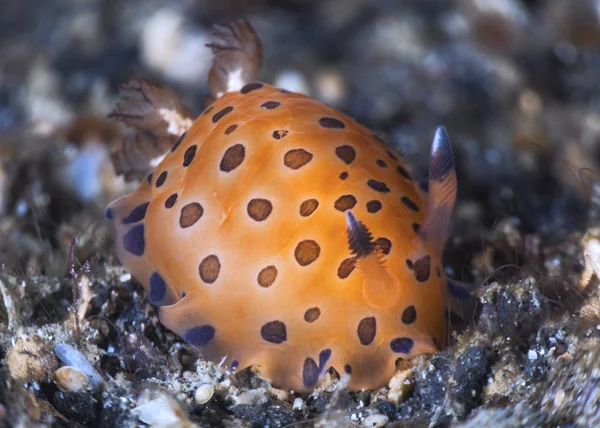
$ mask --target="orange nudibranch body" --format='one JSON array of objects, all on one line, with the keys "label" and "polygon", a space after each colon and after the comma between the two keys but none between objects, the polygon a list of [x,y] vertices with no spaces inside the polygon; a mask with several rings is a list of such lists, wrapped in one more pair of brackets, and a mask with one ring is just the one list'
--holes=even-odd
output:
[{"label": "orange nudibranch body", "polygon": [[262,375],[278,386],[298,391],[309,391],[318,385],[328,367],[350,375],[348,387],[355,389],[380,387],[388,382],[395,370],[396,359],[437,352],[446,342],[449,321],[464,317],[459,302],[469,297],[465,289],[446,278],[440,259],[456,194],[456,178],[449,140],[442,127],[437,130],[432,147],[428,193],[421,191],[397,155],[384,142],[349,117],[309,97],[253,81],[236,92],[227,92],[207,108],[136,191],[113,202],[107,211],[116,228],[116,246],[119,259],[146,288],[151,303],[160,306],[160,321],[215,362],[224,359],[232,370],[258,364]]}]

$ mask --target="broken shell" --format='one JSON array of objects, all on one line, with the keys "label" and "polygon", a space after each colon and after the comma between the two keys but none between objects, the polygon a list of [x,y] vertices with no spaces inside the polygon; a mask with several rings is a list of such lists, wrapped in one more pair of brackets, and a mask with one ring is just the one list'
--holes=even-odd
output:
[{"label": "broken shell", "polygon": [[86,389],[89,387],[90,383],[88,376],[78,369],[71,366],[64,366],[54,372],[54,380],[58,388],[63,391],[78,392]]},{"label": "broken shell", "polygon": [[62,343],[55,345],[54,349],[57,357],[64,363],[69,366],[73,366],[89,377],[91,383],[94,388],[98,387],[103,381],[101,376],[93,367],[82,353],[70,345]]},{"label": "broken shell", "polygon": [[214,393],[214,388],[212,385],[208,384],[203,384],[196,390],[195,395],[194,397],[197,404],[204,404],[207,402],[213,397]]}]

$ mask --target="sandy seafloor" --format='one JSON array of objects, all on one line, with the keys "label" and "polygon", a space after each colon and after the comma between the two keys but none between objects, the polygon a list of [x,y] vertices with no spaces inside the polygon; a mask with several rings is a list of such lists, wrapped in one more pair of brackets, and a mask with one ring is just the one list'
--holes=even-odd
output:
[{"label": "sandy seafloor", "polygon": [[[30,427],[43,426],[147,426],[143,421],[175,426],[468,426],[477,427],[598,426],[600,422],[600,304],[597,277],[582,283],[600,263],[598,235],[600,158],[600,2],[592,0],[339,0],[305,1],[4,0],[0,4],[0,257],[0,426]],[[387,389],[354,393],[338,388],[334,377],[310,396],[275,389],[249,369],[233,376],[202,358],[159,323],[156,310],[115,257],[102,211],[109,201],[135,187],[115,175],[107,153],[119,143],[124,129],[104,118],[113,106],[119,84],[133,77],[149,78],[173,87],[196,115],[203,109],[210,52],[205,46],[212,23],[246,15],[262,38],[265,54],[261,79],[327,102],[383,135],[405,158],[417,176],[426,176],[428,148],[435,126],[446,125],[453,141],[460,189],[444,265],[451,276],[477,285],[478,312],[453,346],[432,357],[421,357],[402,367]],[[84,357],[95,370],[85,375],[85,364],[70,360],[71,369],[54,355],[57,343],[71,345],[67,358]],[[69,246],[74,237],[79,239],[74,251],[76,278],[70,273]],[[100,257],[88,271],[79,266],[98,253]],[[72,283],[78,287],[77,309],[73,310]]]}]

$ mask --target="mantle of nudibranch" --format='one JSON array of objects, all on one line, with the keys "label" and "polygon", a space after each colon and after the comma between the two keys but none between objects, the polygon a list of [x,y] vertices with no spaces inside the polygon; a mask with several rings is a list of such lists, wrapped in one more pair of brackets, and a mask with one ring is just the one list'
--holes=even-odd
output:
[{"label": "mantle of nudibranch", "polygon": [[460,288],[447,281],[441,263],[442,242],[425,241],[419,233],[434,202],[419,188],[398,156],[381,139],[349,117],[307,96],[283,90],[256,81],[216,99],[198,118],[136,191],[111,203],[106,213],[115,226],[117,254],[124,265],[147,290],[150,302],[160,307],[160,321],[215,362],[224,359],[232,370],[256,364],[264,377],[280,387],[307,392],[320,383],[326,370],[332,366],[338,373],[349,373],[349,389],[378,388],[388,382],[395,370],[396,359],[437,352],[447,342],[448,319],[457,320],[463,315],[453,302],[466,296]]}]

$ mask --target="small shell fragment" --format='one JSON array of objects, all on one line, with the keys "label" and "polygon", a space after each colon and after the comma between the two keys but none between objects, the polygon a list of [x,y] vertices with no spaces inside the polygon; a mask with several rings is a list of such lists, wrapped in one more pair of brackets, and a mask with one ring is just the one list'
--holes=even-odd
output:
[{"label": "small shell fragment", "polygon": [[77,369],[87,376],[88,376],[94,389],[102,383],[102,376],[96,371],[83,354],[72,346],[67,344],[57,344],[54,349],[57,356],[62,362]]},{"label": "small shell fragment", "polygon": [[204,404],[206,403],[213,397],[214,393],[214,388],[212,385],[208,384],[202,384],[196,391],[194,397],[196,403],[199,404]]},{"label": "small shell fragment", "polygon": [[54,380],[58,388],[63,391],[78,392],[86,389],[89,387],[90,383],[88,376],[78,369],[71,366],[64,366],[54,372]]}]

